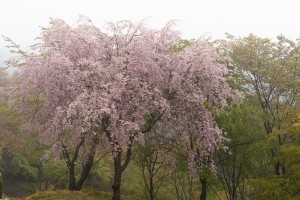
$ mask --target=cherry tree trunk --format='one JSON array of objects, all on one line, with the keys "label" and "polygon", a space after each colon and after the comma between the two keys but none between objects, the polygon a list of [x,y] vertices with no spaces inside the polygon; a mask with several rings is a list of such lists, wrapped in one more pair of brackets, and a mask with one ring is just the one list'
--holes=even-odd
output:
[{"label": "cherry tree trunk", "polygon": [[69,166],[69,190],[72,191],[77,190],[76,185],[75,171],[75,167],[73,163]]},{"label": "cherry tree trunk", "polygon": [[93,165],[94,155],[93,153],[93,155],[89,157],[89,159],[82,167],[81,175],[78,181],[79,182],[76,182],[75,171],[75,164],[73,163],[72,162],[69,166],[69,190],[72,191],[78,191],[82,189],[84,183],[88,176]]},{"label": "cherry tree trunk", "polygon": [[121,198],[121,190],[120,192],[121,184],[122,167],[121,162],[121,153],[120,153],[115,157],[114,158],[114,182],[112,186],[113,194],[112,200],[120,200]]},{"label": "cherry tree trunk", "polygon": [[206,178],[201,178],[200,180],[202,189],[201,192],[200,196],[200,200],[206,200],[207,192],[207,182]]},{"label": "cherry tree trunk", "polygon": [[93,165],[93,160],[90,160],[83,166],[80,178],[77,183],[76,188],[77,190],[81,190],[85,181],[87,178]]}]

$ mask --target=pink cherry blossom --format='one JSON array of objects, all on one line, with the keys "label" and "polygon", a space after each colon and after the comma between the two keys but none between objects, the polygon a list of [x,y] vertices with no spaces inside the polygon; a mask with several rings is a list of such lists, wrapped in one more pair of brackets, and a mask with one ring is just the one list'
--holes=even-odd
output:
[{"label": "pink cherry blossom", "polygon": [[[85,137],[85,144],[81,150],[81,157],[85,156],[85,148],[89,148],[88,141],[92,141],[96,134],[101,139],[100,146],[109,145],[114,156],[130,149],[133,141],[143,142],[143,137],[157,122],[161,121],[172,126],[180,127],[182,133],[186,133],[193,138],[194,144],[201,153],[201,159],[205,160],[218,148],[222,146],[223,136],[206,104],[216,107],[226,107],[228,99],[238,100],[239,96],[238,92],[232,90],[226,82],[226,77],[229,73],[227,67],[221,62],[224,58],[217,53],[212,45],[208,40],[200,39],[180,51],[174,51],[174,47],[180,42],[180,34],[172,29],[173,23],[168,24],[160,30],[149,29],[142,23],[134,23],[126,21],[108,24],[108,29],[104,31],[97,29],[88,18],[82,17],[73,28],[60,19],[52,19],[49,27],[43,29],[39,43],[35,45],[31,54],[22,55],[21,78],[19,88],[19,95],[22,114],[33,127],[41,131],[43,140],[53,144],[52,149],[56,156],[60,154],[64,145],[71,147]],[[189,158],[191,162],[195,161],[195,148],[190,148]],[[107,142],[101,136],[106,136]]]}]

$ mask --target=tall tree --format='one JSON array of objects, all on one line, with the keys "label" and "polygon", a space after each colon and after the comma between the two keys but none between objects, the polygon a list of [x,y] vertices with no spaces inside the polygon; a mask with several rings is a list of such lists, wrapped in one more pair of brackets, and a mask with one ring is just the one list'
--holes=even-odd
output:
[{"label": "tall tree", "polygon": [[[222,107],[226,106],[228,98],[236,99],[239,95],[230,89],[224,77],[228,72],[226,66],[219,61],[223,59],[207,40],[200,40],[185,48],[181,51],[175,51],[174,47],[181,41],[178,33],[172,30],[173,23],[169,23],[160,30],[147,29],[142,23],[135,24],[127,21],[108,24],[108,32],[103,32],[95,27],[89,19],[82,17],[76,27],[71,27],[61,20],[52,20],[50,27],[44,29],[39,44],[34,45],[34,51],[29,54],[24,54],[19,61],[22,66],[21,83],[19,87],[22,112],[25,116],[31,115],[34,123],[39,125],[44,140],[52,143],[52,150],[58,155],[63,153],[70,171],[70,183],[74,182],[73,169],[78,157],[87,168],[93,163],[94,152],[98,144],[110,146],[113,157],[114,165],[113,200],[120,199],[121,178],[131,159],[133,142],[137,140],[143,143],[144,135],[148,133],[157,122],[163,121],[179,127],[193,137],[193,144],[197,149],[197,158],[205,160],[221,145],[224,138],[222,133],[217,126],[211,113],[205,104],[209,102],[213,105]],[[194,150],[189,147],[192,156]],[[73,158],[69,155],[73,151]]]},{"label": "tall tree", "polygon": [[[248,94],[253,96],[257,101],[261,110],[261,119],[267,134],[270,138],[274,138],[276,146],[280,146],[284,144],[286,140],[286,129],[291,125],[292,119],[298,111],[298,107],[295,106],[300,96],[300,89],[299,78],[300,72],[299,53],[299,46],[295,43],[282,36],[278,36],[278,41],[274,42],[269,39],[256,37],[252,33],[248,36],[243,38],[231,38],[230,41],[232,48],[231,54],[234,64],[240,72],[240,76],[243,80],[243,85]],[[274,168],[276,175],[284,174],[286,170],[283,159],[281,161],[275,147],[271,149],[275,163]]]},{"label": "tall tree", "polygon": [[[41,133],[41,137],[44,142],[52,145],[52,149],[46,154],[59,158],[63,158],[69,170],[69,190],[80,190],[90,171],[93,164],[95,154],[100,140],[100,136],[95,127],[88,129],[89,123],[88,119],[80,118],[80,115],[73,115],[68,111],[76,102],[77,98],[85,96],[86,89],[92,86],[90,82],[93,78],[101,73],[93,66],[89,66],[88,62],[92,63],[96,62],[98,56],[102,56],[98,49],[101,49],[95,39],[88,37],[92,34],[96,35],[100,32],[92,27],[85,27],[81,26],[73,29],[60,20],[52,20],[52,27],[43,29],[41,43],[35,45],[33,49],[38,50],[31,53],[25,53],[19,50],[21,57],[14,60],[10,60],[10,64],[21,66],[21,71],[16,103],[20,105],[20,110],[28,129],[36,129]],[[81,167],[81,174],[79,180],[76,180],[75,167]],[[86,103],[88,106],[92,95],[86,98]],[[87,112],[84,107],[77,107],[77,113],[82,109]],[[11,46],[16,48],[16,44]]]}]

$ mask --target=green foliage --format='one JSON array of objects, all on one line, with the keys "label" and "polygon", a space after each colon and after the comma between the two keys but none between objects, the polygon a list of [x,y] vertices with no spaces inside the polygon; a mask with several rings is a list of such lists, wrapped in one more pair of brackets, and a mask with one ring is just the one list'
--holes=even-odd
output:
[{"label": "green foliage", "polygon": [[[298,137],[293,126],[294,132],[292,133],[290,129],[291,123],[295,121],[295,117],[300,108],[298,104],[300,95],[299,85],[300,66],[299,57],[300,53],[299,48],[299,44],[287,39],[283,36],[279,36],[275,42],[267,38],[261,38],[251,34],[246,37],[236,38],[232,35],[228,35],[228,43],[231,47],[228,51],[232,59],[231,64],[236,76],[237,81],[233,81],[233,83],[239,83],[240,87],[245,93],[246,104],[243,105],[239,111],[231,107],[226,113],[222,113],[219,119],[219,123],[222,128],[227,131],[229,140],[228,144],[230,155],[221,156],[221,182],[227,187],[228,199],[290,199],[297,198],[298,194],[296,189],[299,178],[297,168],[299,164],[298,153]],[[243,186],[243,191],[238,195],[232,195],[235,188],[239,190]],[[240,177],[232,178],[238,174]],[[238,180],[242,184],[236,184]]]},{"label": "green foliage", "polygon": [[51,159],[44,162],[43,162],[41,170],[40,179],[44,180],[45,182],[49,182],[49,184],[51,184],[54,189],[58,188],[62,188],[62,189],[66,188],[67,180],[68,176],[67,175],[67,170],[64,164],[55,162],[53,159]]},{"label": "green foliage", "polygon": [[179,52],[183,50],[185,48],[192,45],[192,44],[196,41],[192,40],[181,39],[178,44],[173,47],[174,52]]},{"label": "green foliage", "polygon": [[38,176],[38,169],[30,165],[29,161],[22,155],[14,155],[14,156],[9,164],[10,169],[12,169],[9,172],[20,178],[23,178],[28,181],[34,181]]},{"label": "green foliage", "polygon": [[140,172],[140,168],[133,164],[135,163],[131,163],[130,165],[129,163],[128,170],[123,172],[125,173],[124,174],[122,179],[123,189],[122,194],[132,195],[136,197],[138,197],[138,199],[147,199],[147,195],[144,187],[144,184],[141,171]]},{"label": "green foliage", "polygon": [[91,187],[93,188],[97,188],[105,190],[111,187],[111,183],[113,178],[112,175],[111,167],[112,161],[110,157],[108,156],[102,156],[105,154],[102,152],[98,154],[103,158],[99,159],[96,155],[95,160],[100,159],[99,160],[95,162],[92,169],[88,180],[87,181],[86,185]]},{"label": "green foliage", "polygon": [[257,177],[269,170],[264,168],[270,164],[269,147],[266,142],[267,142],[265,133],[261,123],[257,118],[257,114],[253,106],[250,102],[245,101],[244,103],[239,106],[233,106],[226,110],[220,111],[220,112],[217,118],[218,124],[227,135],[228,140],[226,144],[228,148],[227,152],[219,151],[216,155],[217,173],[221,187],[225,192],[228,199],[244,199],[247,191],[245,186],[248,178]]},{"label": "green foliage", "polygon": [[49,187],[54,188],[66,188],[67,178],[66,174],[67,170],[64,164],[55,162],[51,159],[46,161],[42,158],[47,147],[39,142],[38,135],[32,134],[22,138],[23,139],[22,148],[16,149],[13,151],[5,151],[4,157],[6,162],[5,163],[5,168],[4,168],[6,176],[14,177],[16,179],[23,180],[28,182],[28,188],[31,188],[32,192],[49,189]]},{"label": "green foliage", "polygon": [[293,181],[287,178],[273,177],[274,178],[262,179],[264,178],[256,179],[250,179],[248,184],[250,187],[249,186],[249,191],[251,191],[251,199],[262,200],[268,199],[277,200],[295,200],[299,199],[299,186],[300,186],[298,181]]}]

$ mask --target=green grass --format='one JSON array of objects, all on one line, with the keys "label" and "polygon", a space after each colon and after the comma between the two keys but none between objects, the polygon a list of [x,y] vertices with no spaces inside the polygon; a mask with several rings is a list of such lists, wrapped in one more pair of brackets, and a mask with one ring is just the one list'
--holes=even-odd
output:
[{"label": "green grass", "polygon": [[[101,192],[92,190],[72,191],[60,190],[62,191],[51,191],[39,192],[30,196],[26,197],[25,200],[97,200],[111,200],[112,196],[112,194],[108,192]],[[122,196],[122,200],[139,200],[135,198],[130,196]]]}]

